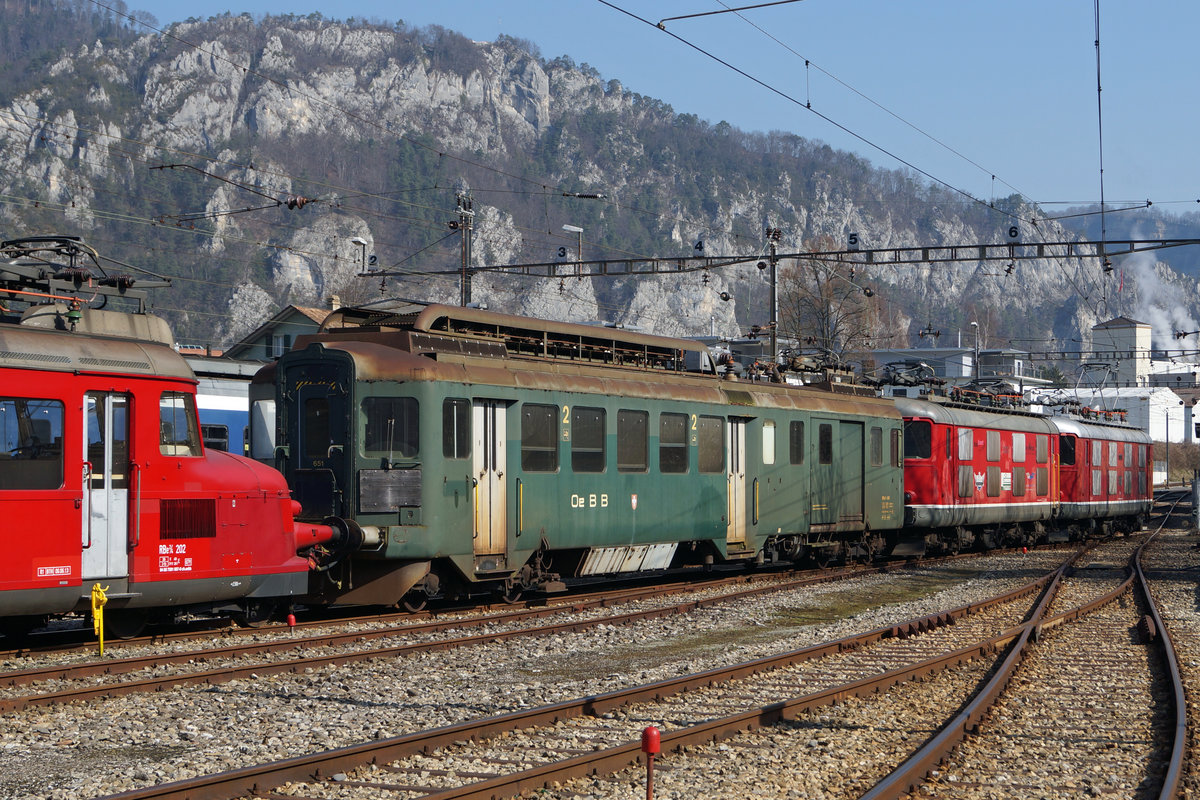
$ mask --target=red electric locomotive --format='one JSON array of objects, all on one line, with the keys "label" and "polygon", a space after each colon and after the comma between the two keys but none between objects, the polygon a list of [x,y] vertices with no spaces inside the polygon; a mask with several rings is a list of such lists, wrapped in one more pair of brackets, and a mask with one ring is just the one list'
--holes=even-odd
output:
[{"label": "red electric locomotive", "polygon": [[1057,416],[1052,418],[1059,433],[1060,489],[1058,517],[1068,530],[1078,535],[1136,530],[1143,526],[1150,509],[1152,486],[1151,440],[1145,432],[1103,420],[1093,413],[1093,420]]},{"label": "red electric locomotive", "polygon": [[199,436],[193,373],[172,347],[165,323],[148,315],[98,311],[60,304],[27,308],[20,324],[0,324],[0,516],[4,521],[5,558],[0,561],[0,622],[9,633],[26,630],[55,615],[88,610],[93,584],[106,591],[105,622],[114,636],[137,632],[154,611],[199,607],[233,612],[251,621],[271,612],[278,604],[307,591],[308,561],[297,552],[335,536],[329,527],[293,523],[294,504],[281,474],[252,460],[223,452],[205,452]]},{"label": "red electric locomotive", "polygon": [[997,408],[952,401],[897,399],[896,403],[905,421],[904,456],[905,526],[925,530],[922,536],[902,538],[896,554],[920,554],[929,547],[954,552],[977,544],[985,548],[1029,545],[1038,541],[1076,539],[1094,532],[1131,531],[1141,526],[1151,506],[1147,433],[1122,425],[1090,422],[1066,416],[1037,414],[1019,407]]}]

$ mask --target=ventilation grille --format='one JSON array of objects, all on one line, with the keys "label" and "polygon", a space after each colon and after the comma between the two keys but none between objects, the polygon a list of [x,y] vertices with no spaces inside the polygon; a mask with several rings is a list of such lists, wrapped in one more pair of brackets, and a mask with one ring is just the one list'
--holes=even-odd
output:
[{"label": "ventilation grille", "polygon": [[160,539],[187,539],[215,537],[215,501],[211,499],[179,499],[175,500],[162,500],[160,508]]},{"label": "ventilation grille", "polygon": [[37,361],[53,363],[70,363],[70,358],[66,356],[58,356],[41,353],[10,351],[0,351],[0,361]]},{"label": "ventilation grille", "polygon": [[92,366],[113,368],[147,370],[150,369],[150,364],[146,362],[115,359],[108,359],[89,357],[81,357],[79,360],[81,364]]}]

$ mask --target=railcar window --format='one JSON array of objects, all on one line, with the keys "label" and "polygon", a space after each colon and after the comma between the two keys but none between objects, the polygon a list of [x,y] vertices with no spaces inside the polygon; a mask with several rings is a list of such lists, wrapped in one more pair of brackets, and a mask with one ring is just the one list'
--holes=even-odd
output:
[{"label": "railcar window", "polygon": [[1101,465],[1101,442],[1091,441],[1090,440],[1089,445],[1091,453],[1091,463],[1093,467],[1097,467]]},{"label": "railcar window", "polygon": [[776,425],[774,421],[766,420],[763,423],[762,438],[763,436],[762,447],[763,461],[764,465],[771,465],[775,463],[775,441]]},{"label": "railcar window", "polygon": [[303,416],[303,435],[305,457],[310,461],[320,461],[328,457],[329,450],[331,443],[331,426],[329,404],[328,399],[323,397],[309,397],[304,401]]},{"label": "railcar window", "polygon": [[460,398],[448,398],[443,401],[442,429],[443,457],[448,458],[460,459],[469,457],[471,444],[470,433],[471,404],[468,400]]},{"label": "railcar window", "polygon": [[558,450],[557,407],[537,404],[524,404],[522,416],[522,469],[531,472],[555,472],[558,468]]},{"label": "railcar window", "polygon": [[903,465],[903,452],[901,448],[901,438],[902,432],[898,429],[892,429],[890,432],[890,447],[891,459],[889,463],[893,466],[900,467]]},{"label": "railcar window", "polygon": [[1036,470],[1036,487],[1037,495],[1044,497],[1048,495],[1049,488],[1048,481],[1048,467],[1038,467]]},{"label": "railcar window", "polygon": [[871,427],[869,436],[870,438],[870,459],[871,466],[882,466],[883,462],[883,432],[881,427]]},{"label": "railcar window", "polygon": [[210,450],[228,451],[229,447],[229,431],[228,426],[212,424],[200,424],[201,436],[205,447]]},{"label": "railcar window", "polygon": [[905,420],[903,430],[904,436],[903,451],[905,459],[927,459],[931,457],[932,449],[932,424],[926,420]]},{"label": "railcar window", "polygon": [[1065,466],[1071,466],[1075,464],[1076,456],[1076,437],[1071,435],[1063,435],[1060,439],[1060,463]]},{"label": "railcar window", "polygon": [[791,464],[796,465],[804,463],[804,423],[801,421],[792,421],[789,427],[789,459]]},{"label": "railcar window", "polygon": [[999,466],[989,466],[986,473],[987,489],[987,495],[990,497],[999,497],[1001,486],[1001,472]]},{"label": "railcar window", "polygon": [[990,462],[996,462],[1000,460],[1000,431],[990,430],[986,432],[986,460]]},{"label": "railcar window", "polygon": [[198,456],[202,454],[200,435],[198,430],[194,396],[188,393],[174,392],[164,392],[160,399],[160,450],[162,454],[174,456]]},{"label": "railcar window", "polygon": [[648,468],[648,411],[618,410],[617,450],[618,472],[645,472]]},{"label": "railcar window", "polygon": [[700,416],[697,421],[697,437],[699,472],[704,473],[719,473],[725,471],[724,432],[724,420],[718,417]]},{"label": "railcar window", "polygon": [[1127,467],[1131,467],[1133,465],[1132,454],[1132,443],[1124,443],[1124,462]]},{"label": "railcar window", "polygon": [[365,397],[361,403],[364,422],[363,451],[370,454],[385,455],[390,459],[394,457],[413,458],[419,454],[419,405],[417,399],[410,397]]},{"label": "railcar window", "polygon": [[1108,496],[1116,496],[1118,492],[1120,473],[1114,470],[1108,473]]},{"label": "railcar window", "polygon": [[1145,467],[1146,463],[1146,448],[1141,445],[1137,446],[1138,462],[1138,467]]},{"label": "railcar window", "polygon": [[818,430],[818,463],[823,465],[828,464],[832,464],[833,459],[832,430],[832,425],[828,424],[820,424]]},{"label": "railcar window", "polygon": [[660,417],[659,456],[660,472],[675,474],[686,473],[688,469],[687,432],[687,418],[686,414],[662,413]]},{"label": "railcar window", "polygon": [[1023,497],[1026,493],[1026,472],[1024,468],[1014,467],[1013,472],[1013,479],[1012,494],[1016,497]]},{"label": "railcar window", "polygon": [[973,460],[973,449],[974,445],[973,434],[973,429],[969,428],[958,428],[958,459],[968,461]]},{"label": "railcar window", "polygon": [[1132,495],[1132,487],[1133,483],[1132,481],[1133,475],[1130,471],[1124,474],[1124,492],[1127,497]]},{"label": "railcar window", "polygon": [[1044,435],[1036,435],[1036,450],[1035,457],[1037,463],[1047,463],[1048,459],[1048,436]]},{"label": "railcar window", "polygon": [[60,401],[46,399],[0,398],[0,490],[58,489],[63,485],[63,454],[62,439],[64,406]]},{"label": "railcar window", "polygon": [[1013,463],[1022,463],[1026,461],[1027,450],[1026,443],[1026,435],[1023,433],[1013,433],[1012,456]]},{"label": "railcar window", "polygon": [[575,407],[571,413],[572,435],[572,468],[574,472],[595,473],[604,472],[606,463],[605,442],[606,412],[601,408]]},{"label": "railcar window", "polygon": [[1116,442],[1108,442],[1108,466],[1116,466],[1118,462],[1118,450]]},{"label": "railcar window", "polygon": [[1102,481],[1103,471],[1099,469],[1092,469],[1092,495],[1100,495],[1102,490]]},{"label": "railcar window", "polygon": [[958,496],[965,498],[973,497],[973,471],[971,465],[960,465],[958,469]]}]

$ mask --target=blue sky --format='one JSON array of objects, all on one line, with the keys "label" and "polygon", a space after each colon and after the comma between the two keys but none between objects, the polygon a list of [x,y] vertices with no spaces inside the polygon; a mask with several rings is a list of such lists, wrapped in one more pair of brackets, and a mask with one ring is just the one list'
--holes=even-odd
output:
[{"label": "blue sky", "polygon": [[[336,19],[355,17],[422,26],[437,24],[483,41],[503,33],[535,42],[546,59],[563,55],[596,68],[602,76],[714,123],[724,120],[744,130],[784,130],[858,153],[880,168],[913,168],[983,200],[1018,193],[1044,204],[1098,202],[1100,178],[1094,0],[1014,0],[986,3],[975,0],[811,0],[729,14],[666,22],[667,33],[630,15],[655,23],[664,18],[753,4],[703,0],[542,0],[375,1],[172,0],[129,7],[152,12],[162,23],[226,12],[321,14]],[[1115,205],[1148,200],[1175,213],[1200,211],[1200,162],[1194,147],[1200,125],[1200,50],[1193,41],[1200,24],[1200,2],[1100,2],[1105,201]],[[709,58],[670,34],[712,54],[791,98],[785,98]]]}]

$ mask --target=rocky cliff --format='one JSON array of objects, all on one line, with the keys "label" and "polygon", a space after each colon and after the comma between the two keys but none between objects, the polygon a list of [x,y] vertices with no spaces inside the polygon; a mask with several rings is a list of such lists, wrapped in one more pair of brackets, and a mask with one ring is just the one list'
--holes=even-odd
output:
[{"label": "rocky cliff", "polygon": [[[765,250],[764,228],[781,228],[780,252],[845,243],[852,232],[869,249],[1002,242],[1010,225],[1019,225],[1021,241],[1059,241],[1075,235],[1014,199],[992,207],[793,135],[748,133],[698,120],[563,58],[548,61],[516,39],[474,44],[448,31],[331,22],[318,16],[257,19],[244,15],[173,25],[166,35],[142,35],[116,46],[95,42],[58,53],[33,86],[0,98],[0,234],[6,238],[51,232],[81,234],[104,253],[177,279],[173,291],[156,302],[184,339],[217,343],[236,339],[281,305],[405,298],[458,302],[455,271],[461,252],[455,197],[470,194],[473,204],[472,267],[576,259],[577,239],[561,225],[583,226],[584,259],[694,255],[755,255]],[[1094,259],[1053,259],[1040,262],[879,265],[859,270],[853,281],[874,287],[881,320],[877,343],[901,346],[927,323],[949,331],[978,320],[988,343],[1040,350],[1088,340],[1092,324],[1122,313],[1165,328],[1196,323],[1197,285],[1152,258],[1124,265],[1107,277]],[[751,262],[739,267],[636,278],[512,277],[481,271],[474,276],[473,298],[496,310],[561,319],[613,321],[665,334],[736,334],[767,320],[767,276]],[[362,276],[366,255],[391,277]]]}]

